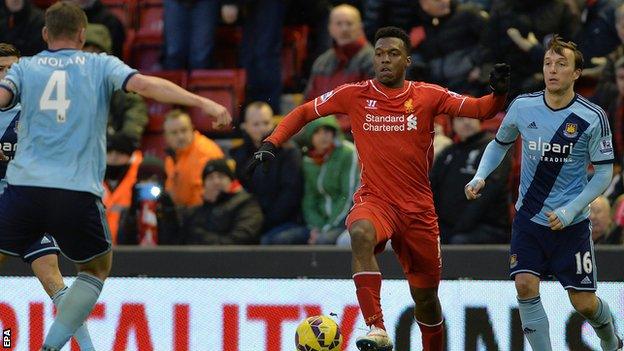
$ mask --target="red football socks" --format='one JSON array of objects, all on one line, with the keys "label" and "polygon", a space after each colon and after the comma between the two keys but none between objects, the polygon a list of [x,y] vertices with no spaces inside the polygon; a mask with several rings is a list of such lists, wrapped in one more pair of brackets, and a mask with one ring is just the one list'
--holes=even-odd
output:
[{"label": "red football socks", "polygon": [[425,325],[417,321],[419,327],[422,334],[422,342],[424,351],[442,351],[444,344],[444,334],[443,321],[436,325],[432,326]]},{"label": "red football socks", "polygon": [[380,293],[382,276],[380,272],[360,272],[353,275],[353,279],[356,286],[356,292],[360,308],[367,326],[371,326],[372,325],[385,330],[380,300]]}]

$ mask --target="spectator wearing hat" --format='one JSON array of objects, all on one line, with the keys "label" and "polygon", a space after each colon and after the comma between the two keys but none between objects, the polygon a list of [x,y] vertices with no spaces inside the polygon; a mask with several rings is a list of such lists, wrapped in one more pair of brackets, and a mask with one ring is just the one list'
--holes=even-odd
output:
[{"label": "spectator wearing hat", "polygon": [[132,196],[133,187],[137,181],[138,170],[143,158],[141,151],[137,149],[137,144],[131,139],[122,135],[109,136],[107,142],[107,163],[104,181],[104,193],[102,201],[106,208],[106,216],[111,232],[111,237],[113,244],[117,244],[117,237],[121,216],[130,207]]},{"label": "spectator wearing hat", "polygon": [[164,189],[164,184],[166,177],[163,161],[153,156],[145,156],[138,170],[137,181],[133,188],[131,204],[129,210],[123,213],[121,217],[117,241],[118,245],[140,245],[144,246],[163,245],[173,245],[180,244],[179,229],[180,224],[175,205],[170,195]]},{"label": "spectator wearing hat", "polygon": [[346,231],[345,222],[346,217],[352,205],[353,194],[359,185],[360,167],[354,145],[350,141],[345,141],[335,116],[329,116],[314,120],[308,124],[304,130],[305,137],[311,146],[303,160],[304,188],[304,194],[302,206],[304,218],[309,230],[308,244],[335,244],[339,235]]},{"label": "spectator wearing hat", "polygon": [[236,244],[258,244],[263,222],[262,210],[252,195],[246,192],[235,178],[233,162],[222,159],[208,161],[202,173],[203,185],[203,204],[193,209],[183,222],[183,240],[185,244],[219,245]]},{"label": "spectator wearing hat", "polygon": [[[137,143],[139,143],[148,122],[148,112],[147,107],[142,97],[137,94],[126,92],[122,90],[116,90],[112,96],[109,110],[108,131],[108,135],[120,133],[132,139]],[[86,32],[86,41],[83,50],[88,52],[112,54],[112,41],[109,31],[104,25],[98,24],[88,24]]]}]

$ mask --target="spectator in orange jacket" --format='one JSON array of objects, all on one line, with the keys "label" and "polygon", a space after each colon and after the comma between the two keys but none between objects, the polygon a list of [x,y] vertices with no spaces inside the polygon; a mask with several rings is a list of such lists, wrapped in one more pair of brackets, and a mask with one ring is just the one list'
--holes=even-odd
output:
[{"label": "spectator in orange jacket", "polygon": [[182,207],[192,207],[202,204],[203,183],[201,175],[207,161],[224,157],[222,150],[214,141],[194,130],[190,117],[186,112],[179,110],[173,110],[166,115],[164,125],[164,134],[170,156],[165,158],[165,168],[167,176],[165,187],[171,196],[175,204]]},{"label": "spectator in orange jacket", "polygon": [[107,144],[107,163],[104,181],[104,193],[102,201],[106,208],[106,216],[111,232],[111,237],[113,244],[117,244],[117,235],[121,218],[129,208],[131,203],[133,187],[137,181],[137,175],[139,167],[143,159],[141,151],[137,149],[137,144],[129,137],[120,134],[108,137]]}]

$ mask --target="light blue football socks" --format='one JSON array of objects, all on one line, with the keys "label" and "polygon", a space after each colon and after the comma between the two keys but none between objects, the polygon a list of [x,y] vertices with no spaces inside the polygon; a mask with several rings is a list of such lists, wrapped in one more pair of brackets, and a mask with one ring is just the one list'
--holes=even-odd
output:
[{"label": "light blue football socks", "polygon": [[538,351],[552,351],[552,349],[549,332],[549,324],[547,316],[542,304],[540,296],[527,299],[518,299],[520,317],[524,334],[533,350]]},{"label": "light blue football socks", "polygon": [[61,301],[57,315],[45,339],[44,348],[52,350],[57,349],[61,349],[74,334],[79,327],[83,325],[93,308],[103,287],[103,281],[92,275],[82,272],[80,272],[72,285],[64,295]]},{"label": "light blue football socks", "polygon": [[600,340],[602,350],[613,351],[617,349],[618,345],[618,338],[615,334],[611,311],[608,304],[604,301],[598,298],[598,308],[594,316],[590,318],[587,318],[588,323],[592,326]]},{"label": "light blue football socks", "polygon": [[[95,351],[86,323],[83,323],[76,331],[73,335],[80,347],[81,351]],[[65,295],[69,288],[67,286],[60,290],[52,296],[52,300],[58,311],[60,309],[60,305],[62,302]]]}]

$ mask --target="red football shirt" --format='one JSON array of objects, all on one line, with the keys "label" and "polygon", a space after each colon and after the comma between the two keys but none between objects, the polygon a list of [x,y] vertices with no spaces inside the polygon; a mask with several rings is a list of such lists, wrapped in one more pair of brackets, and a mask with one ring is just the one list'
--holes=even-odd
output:
[{"label": "red football shirt", "polygon": [[471,98],[454,93],[437,85],[408,81],[400,88],[389,88],[373,79],[359,83],[343,85],[299,107],[286,116],[267,140],[276,145],[281,145],[312,119],[333,114],[346,114],[350,117],[354,141],[362,167],[361,185],[354,197],[371,193],[395,206],[404,213],[414,213],[434,209],[433,199],[428,176],[433,157],[434,117],[441,114],[482,119],[492,118],[504,106],[505,96],[488,95],[481,98]]}]

